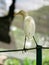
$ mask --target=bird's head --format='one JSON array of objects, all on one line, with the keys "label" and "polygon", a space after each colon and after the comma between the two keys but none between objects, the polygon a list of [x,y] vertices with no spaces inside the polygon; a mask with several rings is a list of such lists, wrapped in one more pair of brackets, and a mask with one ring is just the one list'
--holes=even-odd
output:
[{"label": "bird's head", "polygon": [[19,11],[13,15],[22,15],[23,16],[23,20],[28,14],[26,11],[22,10]]}]

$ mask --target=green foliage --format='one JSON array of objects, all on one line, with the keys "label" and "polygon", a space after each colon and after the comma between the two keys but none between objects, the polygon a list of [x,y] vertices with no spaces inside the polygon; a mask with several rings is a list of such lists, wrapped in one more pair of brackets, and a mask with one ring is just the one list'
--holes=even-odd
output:
[{"label": "green foliage", "polygon": [[36,65],[36,61],[34,59],[32,62],[32,65]]},{"label": "green foliage", "polygon": [[[5,60],[4,65],[36,65],[36,60],[31,60],[31,59],[27,57],[21,62],[24,64],[20,64],[22,63],[18,60],[14,58],[13,59],[11,58],[7,58],[9,59]],[[42,64],[43,65],[49,65],[49,57],[45,57],[42,61],[43,61]]]},{"label": "green foliage", "polygon": [[[36,61],[34,60],[29,59],[31,58],[26,57],[23,61],[19,62],[21,61],[15,58],[9,58],[5,60],[3,65],[32,65],[36,65]],[[22,63],[23,63],[24,64],[22,64]]]},{"label": "green foliage", "polygon": [[49,57],[47,57],[43,59],[43,61],[42,65],[49,65]]},{"label": "green foliage", "polygon": [[[24,61],[24,65],[36,65],[36,61],[34,60],[28,59],[30,58],[25,58]],[[45,57],[42,61],[42,65],[49,65],[49,57]]]},{"label": "green foliage", "polygon": [[[18,60],[14,58],[13,59],[11,58],[7,58],[9,59],[5,60],[4,65],[36,65],[36,60],[31,60],[31,59],[27,57],[21,62],[24,64],[20,64],[22,63]],[[42,64],[43,65],[49,65],[49,57],[45,57],[42,61],[43,61]]]},{"label": "green foliage", "polygon": [[14,58],[12,58],[14,59],[11,58],[7,59],[4,63],[4,65],[21,65],[19,61],[20,60],[18,60]]},{"label": "green foliage", "polygon": [[31,58],[25,58],[24,61],[24,65],[36,65],[36,61],[34,60],[29,59]]},{"label": "green foliage", "polygon": [[25,58],[24,61],[24,65],[32,65],[32,60],[28,58]]}]

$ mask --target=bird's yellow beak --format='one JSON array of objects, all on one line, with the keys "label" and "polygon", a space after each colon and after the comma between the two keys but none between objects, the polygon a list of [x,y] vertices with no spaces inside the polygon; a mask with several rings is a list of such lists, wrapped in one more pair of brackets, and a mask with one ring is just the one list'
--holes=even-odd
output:
[{"label": "bird's yellow beak", "polygon": [[14,13],[14,16],[18,15],[22,15],[23,17],[23,14],[19,12],[18,13]]}]

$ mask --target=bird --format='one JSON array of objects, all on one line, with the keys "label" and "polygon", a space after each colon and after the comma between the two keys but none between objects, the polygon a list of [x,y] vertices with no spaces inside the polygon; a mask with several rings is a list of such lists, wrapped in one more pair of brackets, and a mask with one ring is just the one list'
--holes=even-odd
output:
[{"label": "bird", "polygon": [[2,17],[0,17],[0,40],[1,42],[5,42],[6,44],[10,44],[11,40],[11,38],[9,34],[10,30],[10,27],[12,22],[14,18],[14,15],[15,3],[16,0],[12,0],[12,3],[9,8],[8,14]]},{"label": "bird", "polygon": [[35,32],[35,22],[33,18],[34,17],[32,17],[29,15],[28,14],[26,11],[22,10],[21,10],[16,13],[23,16],[24,24],[24,31],[25,35],[24,48],[22,49],[27,50],[25,49],[26,41],[31,41],[32,39],[33,38],[37,46],[37,43],[34,36]]}]

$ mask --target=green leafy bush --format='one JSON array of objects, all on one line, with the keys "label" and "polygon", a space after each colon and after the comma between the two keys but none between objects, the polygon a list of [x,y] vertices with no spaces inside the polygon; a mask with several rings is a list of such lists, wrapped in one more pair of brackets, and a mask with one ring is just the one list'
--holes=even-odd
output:
[{"label": "green leafy bush", "polygon": [[24,65],[32,65],[32,61],[28,58],[25,58],[24,61]]},{"label": "green leafy bush", "polygon": [[36,61],[34,60],[29,59],[31,58],[25,58],[24,61],[24,65],[36,65]]},{"label": "green leafy bush", "polygon": [[36,60],[33,60],[32,63],[32,65],[36,65]]},{"label": "green leafy bush", "polygon": [[21,65],[19,61],[20,60],[18,60],[14,58],[13,59],[11,58],[7,58],[9,59],[5,60],[4,65]]},{"label": "green leafy bush", "polygon": [[43,59],[43,61],[42,65],[49,65],[49,57],[47,57]]}]

